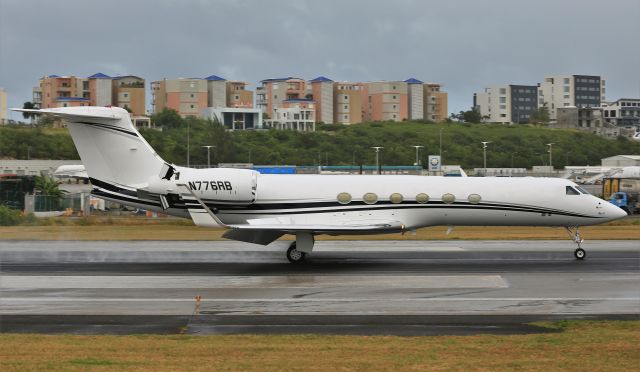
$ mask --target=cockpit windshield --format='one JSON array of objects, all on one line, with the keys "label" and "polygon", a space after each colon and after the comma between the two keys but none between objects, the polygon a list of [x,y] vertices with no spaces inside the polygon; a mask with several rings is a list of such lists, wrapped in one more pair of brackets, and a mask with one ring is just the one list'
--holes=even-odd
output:
[{"label": "cockpit windshield", "polygon": [[577,190],[570,186],[566,186],[566,195],[580,195],[580,191],[579,193]]},{"label": "cockpit windshield", "polygon": [[575,188],[583,194],[590,195],[590,193],[583,188],[579,186],[576,185]]}]

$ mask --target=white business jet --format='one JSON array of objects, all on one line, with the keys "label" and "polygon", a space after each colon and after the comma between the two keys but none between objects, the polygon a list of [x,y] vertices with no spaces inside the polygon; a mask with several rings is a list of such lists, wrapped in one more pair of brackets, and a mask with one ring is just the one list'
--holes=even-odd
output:
[{"label": "white business jet", "polygon": [[264,175],[252,170],[219,168],[197,169],[182,167],[165,162],[132,125],[128,112],[118,107],[67,107],[38,110],[14,110],[53,115],[65,121],[93,186],[93,194],[98,197],[130,206],[192,219],[196,225],[225,228],[224,238],[266,245],[286,234],[293,234],[296,238],[286,252],[287,259],[293,263],[301,262],[313,249],[315,235],[376,234],[413,232],[418,228],[437,225],[496,226],[563,226],[577,245],[575,257],[582,260],[586,253],[582,247],[578,226],[599,224],[627,216],[623,210],[588,193],[573,182],[551,178],[438,177],[381,175]]}]

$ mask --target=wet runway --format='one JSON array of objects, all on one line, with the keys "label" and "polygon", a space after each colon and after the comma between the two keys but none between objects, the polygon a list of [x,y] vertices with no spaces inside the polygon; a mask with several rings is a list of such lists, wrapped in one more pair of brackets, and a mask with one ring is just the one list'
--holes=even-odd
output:
[{"label": "wet runway", "polygon": [[284,257],[285,241],[266,247],[234,242],[158,242],[0,241],[0,328],[2,332],[91,333],[183,333],[206,334],[249,333],[323,333],[415,335],[426,334],[513,333],[543,331],[526,323],[541,320],[588,318],[605,319],[640,319],[640,241],[589,241],[584,244],[588,259],[577,262],[573,256],[574,245],[569,241],[320,241],[306,264],[290,265]]}]

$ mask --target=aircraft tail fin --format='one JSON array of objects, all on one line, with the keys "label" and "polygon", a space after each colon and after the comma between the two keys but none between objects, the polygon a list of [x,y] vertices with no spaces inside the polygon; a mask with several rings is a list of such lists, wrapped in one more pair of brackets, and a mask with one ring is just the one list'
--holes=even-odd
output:
[{"label": "aircraft tail fin", "polygon": [[62,119],[66,124],[86,170],[90,178],[108,183],[136,188],[145,185],[151,176],[160,174],[166,163],[151,147],[132,124],[129,113],[124,109],[117,107],[84,107],[68,107],[36,110],[18,109],[11,109],[15,111],[28,112],[39,114],[48,114]]}]

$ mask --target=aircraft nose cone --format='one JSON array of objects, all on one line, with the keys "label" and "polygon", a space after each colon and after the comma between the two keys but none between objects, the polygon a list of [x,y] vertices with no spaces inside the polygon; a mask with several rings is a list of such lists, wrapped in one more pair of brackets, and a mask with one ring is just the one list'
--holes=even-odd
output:
[{"label": "aircraft nose cone", "polygon": [[612,204],[608,203],[607,204],[607,215],[612,219],[620,219],[627,216],[627,213],[622,209]]}]

